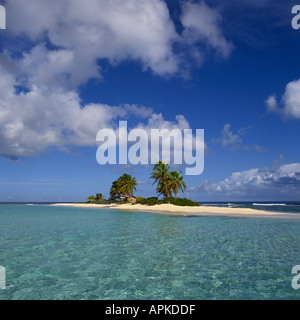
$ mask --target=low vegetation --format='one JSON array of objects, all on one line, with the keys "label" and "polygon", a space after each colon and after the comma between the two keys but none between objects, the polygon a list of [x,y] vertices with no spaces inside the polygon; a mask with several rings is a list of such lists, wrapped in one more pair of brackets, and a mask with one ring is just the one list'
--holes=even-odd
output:
[{"label": "low vegetation", "polygon": [[185,198],[177,198],[171,197],[167,199],[163,198],[165,199],[159,200],[159,199],[154,197],[146,198],[138,197],[137,199],[137,203],[146,205],[151,206],[160,204],[164,204],[168,203],[173,204],[179,206],[200,206],[200,204],[189,199]]}]

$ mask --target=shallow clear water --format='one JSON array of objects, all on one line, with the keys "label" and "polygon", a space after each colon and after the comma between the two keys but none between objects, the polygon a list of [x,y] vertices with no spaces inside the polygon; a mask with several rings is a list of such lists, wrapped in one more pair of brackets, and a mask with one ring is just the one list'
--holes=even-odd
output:
[{"label": "shallow clear water", "polygon": [[0,290],[0,299],[203,299],[300,299],[300,290],[292,290],[291,283],[292,279],[291,270],[294,265],[300,264],[300,221],[295,219],[234,218],[222,217],[178,217],[146,213],[134,213],[105,210],[42,206],[10,205],[0,205],[0,264],[6,268],[7,290]]}]

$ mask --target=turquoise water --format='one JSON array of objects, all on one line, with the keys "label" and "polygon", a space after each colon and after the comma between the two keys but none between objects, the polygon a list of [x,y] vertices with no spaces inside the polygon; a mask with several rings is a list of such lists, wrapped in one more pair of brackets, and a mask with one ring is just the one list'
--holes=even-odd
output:
[{"label": "turquoise water", "polygon": [[0,299],[181,299],[300,299],[300,290],[292,290],[291,283],[292,279],[291,270],[294,265],[300,264],[300,220],[292,219],[239,218],[217,217],[178,217],[146,213],[134,213],[105,210],[43,206],[9,205],[0,205],[0,264],[6,268],[6,290],[0,290]]}]

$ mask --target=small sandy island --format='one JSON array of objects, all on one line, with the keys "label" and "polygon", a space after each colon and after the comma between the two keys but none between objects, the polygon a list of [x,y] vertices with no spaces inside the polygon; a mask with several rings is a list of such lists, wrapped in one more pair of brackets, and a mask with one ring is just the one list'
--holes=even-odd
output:
[{"label": "small sandy island", "polygon": [[164,204],[149,206],[138,204],[133,205],[129,204],[121,204],[123,205],[113,204],[107,205],[83,203],[59,203],[57,204],[53,204],[50,206],[63,206],[84,208],[109,209],[149,212],[165,214],[171,214],[185,216],[224,216],[247,217],[266,217],[289,218],[300,218],[300,215],[297,214],[287,213],[266,211],[247,208],[237,208],[219,207],[207,206],[195,207],[183,206],[185,207],[168,204]]}]

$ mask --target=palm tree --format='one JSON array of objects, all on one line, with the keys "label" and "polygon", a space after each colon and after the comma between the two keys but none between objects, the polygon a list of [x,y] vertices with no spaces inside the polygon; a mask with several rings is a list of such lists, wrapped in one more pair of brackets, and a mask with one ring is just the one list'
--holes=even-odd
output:
[{"label": "palm tree", "polygon": [[101,193],[97,193],[99,194],[96,194],[95,200],[98,201],[104,200],[103,199],[103,195]]},{"label": "palm tree", "polygon": [[119,180],[115,180],[117,181],[113,181],[112,186],[110,190],[110,194],[113,199],[113,197],[118,198],[120,195],[119,184]]},{"label": "palm tree", "polygon": [[93,195],[89,197],[88,197],[87,201],[88,199],[88,202],[94,202],[95,200],[94,196]]},{"label": "palm tree", "polygon": [[186,188],[187,188],[185,183],[183,180],[183,175],[181,174],[182,172],[173,171],[170,175],[171,175],[171,187],[175,195],[177,201],[177,195],[179,190],[181,190],[183,193]]},{"label": "palm tree", "polygon": [[153,184],[157,183],[157,189],[156,189],[158,193],[163,195],[165,198],[169,198],[172,194],[171,180],[171,176],[169,170],[169,165],[168,165],[161,161],[160,160],[154,167],[152,172],[150,178],[154,179],[154,180]]},{"label": "palm tree", "polygon": [[127,174],[123,174],[119,179],[118,187],[120,192],[120,194],[127,196],[129,196],[129,197],[133,195],[133,190],[137,191],[136,190],[136,188],[137,182],[135,177],[134,179],[131,175]]},{"label": "palm tree", "polygon": [[129,197],[133,195],[133,191],[136,191],[136,187],[137,183],[136,178],[134,178],[130,175],[125,173],[117,180],[113,182],[110,192],[111,197],[115,196],[119,197],[123,195],[123,196],[127,196]]}]

